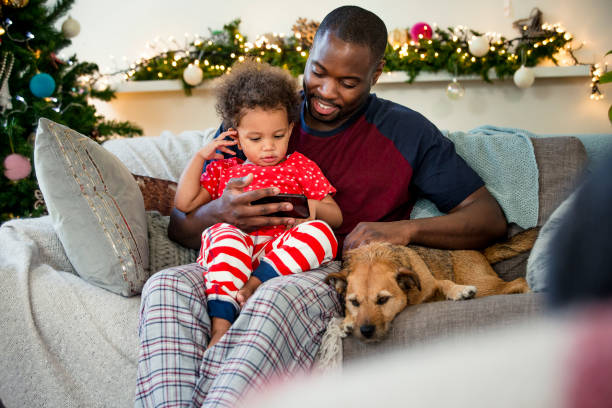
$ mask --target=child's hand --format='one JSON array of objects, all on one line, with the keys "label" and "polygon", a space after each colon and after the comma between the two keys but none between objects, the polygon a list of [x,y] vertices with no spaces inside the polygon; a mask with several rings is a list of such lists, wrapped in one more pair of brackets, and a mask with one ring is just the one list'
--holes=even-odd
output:
[{"label": "child's hand", "polygon": [[[197,152],[197,155],[201,156],[205,160],[216,160],[224,158],[223,154],[215,152],[219,150],[228,154],[235,155],[235,152],[229,149],[227,146],[237,145],[237,131],[230,128],[228,131],[222,133],[214,140],[209,143]],[[232,140],[226,140],[226,136],[232,138]]]}]

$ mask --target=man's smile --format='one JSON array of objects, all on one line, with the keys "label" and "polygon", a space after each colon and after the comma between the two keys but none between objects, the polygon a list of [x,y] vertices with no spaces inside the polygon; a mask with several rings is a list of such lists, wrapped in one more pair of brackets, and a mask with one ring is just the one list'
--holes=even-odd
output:
[{"label": "man's smile", "polygon": [[315,111],[319,114],[323,116],[330,115],[339,110],[339,106],[325,102],[319,98],[312,96],[311,99],[312,106]]}]

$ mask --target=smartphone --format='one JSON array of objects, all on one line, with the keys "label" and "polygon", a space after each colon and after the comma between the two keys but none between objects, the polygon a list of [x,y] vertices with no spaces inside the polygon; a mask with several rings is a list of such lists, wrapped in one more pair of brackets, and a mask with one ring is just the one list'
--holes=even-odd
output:
[{"label": "smartphone", "polygon": [[293,205],[293,209],[290,211],[282,211],[270,214],[267,216],[281,217],[304,218],[308,218],[310,215],[307,197],[302,194],[291,194],[281,193],[274,196],[268,196],[251,202],[252,205],[266,204],[271,203],[289,202]]}]

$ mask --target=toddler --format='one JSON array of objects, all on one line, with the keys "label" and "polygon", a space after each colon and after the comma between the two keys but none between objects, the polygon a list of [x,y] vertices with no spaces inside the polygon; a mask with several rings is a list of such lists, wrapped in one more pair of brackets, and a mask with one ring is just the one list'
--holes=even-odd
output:
[{"label": "toddler", "polygon": [[[310,218],[296,221],[296,225],[290,228],[283,225],[267,227],[247,233],[232,225],[224,223],[211,226],[202,233],[202,242],[198,261],[205,269],[204,275],[208,309],[212,322],[212,330],[209,347],[213,346],[229,328],[247,299],[261,283],[278,276],[296,273],[315,268],[334,259],[337,252],[337,241],[331,229],[341,226],[342,218],[340,209],[332,197],[336,191],[315,163],[299,153],[286,154],[291,133],[299,111],[299,99],[295,79],[282,69],[251,61],[235,65],[217,87],[217,111],[222,117],[225,131],[195,154],[181,176],[175,198],[175,207],[180,211],[189,212],[221,196],[228,181],[233,178],[252,177],[252,181],[245,191],[275,186],[280,193],[304,194],[308,199]],[[244,161],[236,157],[224,159],[223,153],[236,155],[230,147],[235,145],[247,156]],[[207,160],[212,160],[203,172],[202,168]]]}]

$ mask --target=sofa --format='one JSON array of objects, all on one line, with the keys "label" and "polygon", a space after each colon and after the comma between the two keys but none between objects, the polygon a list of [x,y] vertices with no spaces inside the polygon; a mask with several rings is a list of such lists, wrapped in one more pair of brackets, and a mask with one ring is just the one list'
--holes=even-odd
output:
[{"label": "sofa", "polygon": [[[82,276],[57,229],[57,222],[48,215],[39,218],[10,220],[0,227],[0,319],[2,326],[0,368],[0,399],[6,407],[131,407],[134,396],[138,347],[137,331],[140,297],[135,293],[121,295]],[[183,165],[196,149],[213,136],[214,129],[173,134],[165,131],[161,136],[111,140],[104,144],[105,153],[118,158],[132,175],[142,195],[148,238],[147,276],[166,267],[194,261],[197,253],[169,241],[165,235],[174,190]],[[481,333],[500,326],[508,328],[541,315],[545,309],[543,293],[532,293],[494,296],[458,302],[446,301],[410,306],[397,317],[387,338],[377,344],[365,344],[349,336],[341,340],[341,349],[336,351],[335,359],[346,363],[399,348],[405,349],[462,333]],[[543,226],[553,212],[575,188],[602,151],[602,146],[612,147],[612,135],[535,135],[520,131],[530,141],[537,169],[534,182],[537,196],[535,225]],[[529,252],[494,265],[495,270],[506,281],[525,275]],[[509,235],[521,231],[521,226],[510,224]],[[521,188],[510,191],[521,198]]]}]

